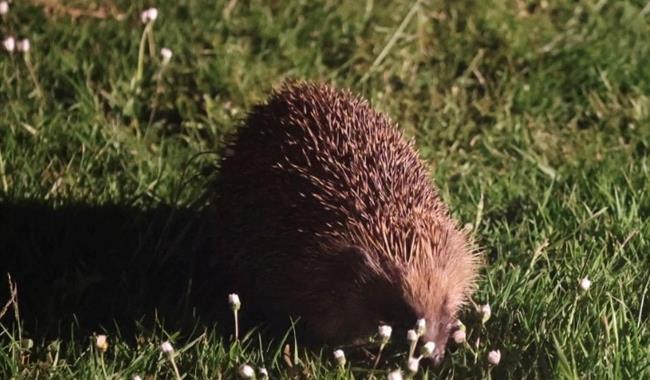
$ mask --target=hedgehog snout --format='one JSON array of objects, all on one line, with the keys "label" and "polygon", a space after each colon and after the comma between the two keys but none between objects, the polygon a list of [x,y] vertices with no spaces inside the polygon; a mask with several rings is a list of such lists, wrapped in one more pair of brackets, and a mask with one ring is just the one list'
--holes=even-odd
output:
[{"label": "hedgehog snout", "polygon": [[435,343],[435,348],[433,354],[427,359],[432,362],[432,364],[436,366],[440,364],[444,358],[446,346],[450,336],[450,330],[447,323],[438,323],[434,322],[429,324],[425,332],[420,339],[419,345],[423,345],[427,342],[431,342]]},{"label": "hedgehog snout", "polygon": [[435,347],[434,351],[431,356],[421,358],[424,360],[425,365],[436,367],[440,365],[444,359],[447,339],[427,339],[425,334],[425,336],[423,336],[418,345],[418,351],[427,342],[435,342]]},{"label": "hedgehog snout", "polygon": [[444,352],[437,353],[437,349],[432,356],[423,358],[423,365],[426,366],[438,367],[442,362],[444,359]]}]

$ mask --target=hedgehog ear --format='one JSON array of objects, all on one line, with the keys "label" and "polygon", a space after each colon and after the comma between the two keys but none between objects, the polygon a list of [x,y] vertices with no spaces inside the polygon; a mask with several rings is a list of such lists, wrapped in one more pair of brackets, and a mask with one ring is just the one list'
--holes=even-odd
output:
[{"label": "hedgehog ear", "polygon": [[369,271],[368,254],[360,247],[352,245],[348,245],[340,248],[337,250],[337,254],[332,257],[332,269],[337,280],[344,284],[351,284],[360,285],[368,280]]},{"label": "hedgehog ear", "polygon": [[326,288],[339,294],[342,302],[349,299],[348,297],[365,297],[367,286],[371,283],[375,281],[367,263],[367,254],[361,247],[350,245],[344,245],[328,251],[332,253],[324,263],[327,262],[326,266],[328,274],[321,278],[327,278]]},{"label": "hedgehog ear", "polygon": [[[341,252],[344,259],[337,273],[337,278],[341,279],[342,283],[354,284],[357,288],[363,292],[364,308],[372,315],[378,318],[383,322],[406,328],[417,319],[417,314],[411,305],[406,301],[401,288],[393,279],[401,277],[396,273],[390,273],[390,267],[380,269],[368,259],[372,256],[362,248],[357,246],[348,246]],[[408,325],[401,326],[402,321],[408,321]]]}]

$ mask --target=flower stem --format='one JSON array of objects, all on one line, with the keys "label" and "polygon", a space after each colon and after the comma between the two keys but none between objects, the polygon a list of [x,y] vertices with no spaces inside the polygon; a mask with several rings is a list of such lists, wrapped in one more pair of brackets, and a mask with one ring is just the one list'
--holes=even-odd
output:
[{"label": "flower stem", "polygon": [[176,364],[174,358],[173,354],[169,356],[169,358],[173,368],[176,380],[181,380],[181,378],[180,373]]},{"label": "flower stem", "polygon": [[138,55],[138,60],[136,72],[132,80],[131,85],[131,90],[135,90],[137,85],[139,84],[142,79],[143,75],[144,68],[145,50],[145,43],[147,42],[147,38],[152,28],[153,23],[149,21],[145,26],[142,36],[140,40]]},{"label": "flower stem", "polygon": [[238,320],[238,313],[236,309],[234,311],[233,309],[235,327],[235,340],[238,340],[239,331]]},{"label": "flower stem", "polygon": [[29,52],[25,53],[25,63],[35,87],[38,98],[42,100],[44,99],[44,95],[35,73],[35,71],[31,63]]},{"label": "flower stem", "polygon": [[370,379],[374,378],[374,373],[377,367],[381,357],[381,355],[385,346],[385,343],[382,343],[379,348],[379,350],[370,373],[369,378]]}]

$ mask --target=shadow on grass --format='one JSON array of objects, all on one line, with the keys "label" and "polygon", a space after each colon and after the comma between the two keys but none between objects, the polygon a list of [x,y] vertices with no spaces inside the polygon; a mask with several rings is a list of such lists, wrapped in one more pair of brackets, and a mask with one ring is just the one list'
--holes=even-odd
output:
[{"label": "shadow on grass", "polygon": [[[148,209],[118,205],[103,205],[71,204],[54,207],[41,202],[0,203],[0,309],[9,297],[6,273],[10,273],[18,288],[20,319],[27,336],[38,339],[54,339],[71,335],[84,340],[93,333],[107,332],[131,341],[144,330],[157,329],[159,323],[168,330],[190,335],[200,325],[212,326],[216,322],[220,333],[227,335],[233,332],[232,316],[227,303],[227,277],[208,263],[214,255],[215,221],[207,212],[161,206]],[[547,356],[553,348],[533,345],[516,352],[504,350],[504,362],[493,370],[493,378],[529,376],[535,367],[546,376],[552,377],[552,359]],[[485,359],[479,359],[479,364],[458,365],[447,359],[434,373],[462,378],[479,378],[484,375]],[[406,345],[402,335],[396,336],[384,355],[383,367],[388,368],[402,363]],[[346,351],[355,363],[370,363],[363,352]],[[15,322],[10,311],[0,321],[5,327]],[[257,325],[258,319],[245,311],[240,317],[252,317],[247,326]],[[492,330],[493,341],[498,341],[498,336],[508,335],[507,331]],[[491,326],[511,326],[511,321],[498,322],[496,314]],[[468,314],[462,318],[471,325],[479,325]],[[449,357],[460,348],[450,345]],[[523,361],[532,364],[523,368],[517,364]]]},{"label": "shadow on grass", "polygon": [[[103,331],[118,331],[126,337],[139,326],[154,326],[159,322],[168,329],[180,329],[197,323],[206,310],[211,310],[210,321],[219,320],[229,314],[223,276],[205,265],[214,236],[211,219],[205,212],[161,206],[145,210],[129,206],[73,204],[54,207],[44,203],[25,201],[20,203],[0,204],[0,303],[4,304],[9,297],[6,273],[10,273],[18,288],[20,317],[25,331],[32,336],[58,336],[72,326],[81,334]],[[0,322],[6,325],[14,318],[8,312]]]}]

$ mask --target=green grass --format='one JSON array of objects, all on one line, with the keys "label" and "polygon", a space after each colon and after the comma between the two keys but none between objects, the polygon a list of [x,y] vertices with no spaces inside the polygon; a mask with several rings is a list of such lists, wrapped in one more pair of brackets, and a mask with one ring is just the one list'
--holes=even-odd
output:
[{"label": "green grass", "polygon": [[[320,355],[297,351],[289,369],[279,343],[261,343],[255,333],[240,344],[223,337],[222,326],[166,331],[132,320],[133,329],[116,322],[149,312],[174,289],[165,285],[164,269],[154,283],[147,275],[207,234],[181,214],[200,206],[207,176],[225,137],[234,130],[244,113],[286,78],[318,79],[355,90],[397,121],[406,135],[414,138],[444,198],[462,223],[470,223],[486,258],[475,301],[492,305],[492,317],[484,327],[468,322],[470,348],[461,347],[450,353],[441,369],[428,371],[424,378],[650,378],[650,25],[650,9],[645,1],[376,1],[363,2],[299,1],[286,2],[236,1],[229,15],[223,13],[229,1],[172,1],[158,3],[160,14],[140,58],[138,52],[144,29],[138,18],[146,3],[118,1],[115,6],[125,19],[83,17],[76,19],[21,1],[12,2],[9,14],[0,21],[0,34],[30,37],[32,49],[29,55],[0,53],[0,270],[14,272],[21,309],[18,317],[10,307],[0,320],[0,372],[2,378],[129,378],[134,375],[174,378],[171,367],[158,346],[170,337],[178,350],[176,361],[185,378],[232,378],[241,362],[268,368],[273,377],[365,378],[372,365],[350,357],[349,368],[340,372],[332,362],[330,347]],[[105,306],[97,289],[133,292],[133,298]],[[109,349],[102,357],[93,345],[91,331],[109,333]],[[89,302],[99,305],[97,325],[81,327]],[[123,277],[97,277],[88,263],[109,266]],[[502,351],[502,362],[490,371],[484,356],[495,347]],[[175,52],[170,64],[162,65],[157,51],[165,45]],[[401,356],[379,365],[378,378],[403,361]],[[589,291],[579,291],[578,280],[586,275],[594,281]],[[100,243],[92,240],[95,226],[105,232]],[[145,302],[153,288],[163,295]],[[38,330],[58,318],[56,329]],[[5,284],[0,305],[10,298]],[[226,300],[215,300],[215,307],[227,308]]]}]

